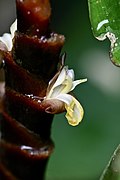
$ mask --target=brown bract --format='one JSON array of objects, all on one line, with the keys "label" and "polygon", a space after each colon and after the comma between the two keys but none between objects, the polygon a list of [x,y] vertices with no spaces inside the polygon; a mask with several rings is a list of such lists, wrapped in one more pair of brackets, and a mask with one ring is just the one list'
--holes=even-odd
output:
[{"label": "brown bract", "polygon": [[51,9],[50,5],[49,0],[18,0],[16,1],[17,7],[17,16],[19,20],[18,23],[18,30],[23,33],[26,33],[30,35],[38,35],[38,36],[46,34],[49,32],[49,25],[50,21]]},{"label": "brown bract", "polygon": [[44,107],[45,108],[45,112],[52,114],[56,114],[61,113],[65,111],[65,107],[64,102],[61,101],[56,99],[46,99],[48,100],[44,100],[41,104],[43,108]]},{"label": "brown bract", "polygon": [[[16,0],[17,24],[17,30],[14,37],[12,51],[6,52],[5,48],[3,44],[0,45],[3,55],[0,59],[4,59],[5,63],[4,69],[5,75],[5,94],[3,102],[3,108],[1,122],[1,134],[2,134],[0,142],[0,180],[4,180],[9,174],[9,180],[19,179],[24,180],[43,180],[46,167],[49,158],[53,150],[54,146],[51,140],[51,127],[53,118],[53,114],[64,111],[63,107],[63,102],[56,100],[45,100],[46,93],[49,81],[53,78],[58,71],[58,67],[60,63],[61,56],[60,55],[62,47],[64,43],[64,36],[52,32],[49,27],[51,12],[49,0]],[[1,98],[3,97],[4,91],[4,84],[1,84]]]}]

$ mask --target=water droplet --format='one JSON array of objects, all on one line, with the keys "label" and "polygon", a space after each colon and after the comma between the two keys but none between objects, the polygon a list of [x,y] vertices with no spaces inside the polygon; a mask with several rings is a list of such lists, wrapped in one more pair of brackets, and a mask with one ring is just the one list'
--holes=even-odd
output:
[{"label": "water droplet", "polygon": [[2,58],[2,61],[0,58],[0,69],[4,68],[5,66],[5,62]]},{"label": "water droplet", "polygon": [[38,32],[41,30],[37,29],[35,30]]},{"label": "water droplet", "polygon": [[27,11],[27,14],[30,15],[32,13],[29,11]]},{"label": "water droplet", "polygon": [[98,22],[97,30],[98,30],[105,24],[109,23],[109,21],[110,20],[106,19],[104,20],[99,23]]}]

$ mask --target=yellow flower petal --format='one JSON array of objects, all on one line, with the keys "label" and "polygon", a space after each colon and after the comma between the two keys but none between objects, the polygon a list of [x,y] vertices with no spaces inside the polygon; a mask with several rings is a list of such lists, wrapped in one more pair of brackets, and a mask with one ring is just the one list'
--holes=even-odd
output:
[{"label": "yellow flower petal", "polygon": [[66,114],[66,118],[67,118],[69,124],[73,126],[75,126],[79,124],[83,118],[84,112],[84,111],[80,103],[73,97],[72,96],[72,100],[70,104],[68,105],[69,104],[65,104],[65,108],[67,112]]},{"label": "yellow flower petal", "polygon": [[74,97],[69,94],[61,94],[54,99],[57,99],[64,102],[65,104],[65,108],[67,112],[65,116],[66,116],[67,119],[69,124],[73,126],[74,126],[78,125],[81,121],[83,117],[84,113],[84,111],[81,105]]}]

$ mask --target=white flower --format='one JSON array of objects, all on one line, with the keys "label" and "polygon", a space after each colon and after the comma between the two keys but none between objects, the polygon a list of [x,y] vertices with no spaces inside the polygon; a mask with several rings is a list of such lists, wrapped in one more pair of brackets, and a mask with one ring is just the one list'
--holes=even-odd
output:
[{"label": "white flower", "polygon": [[47,89],[47,93],[45,99],[46,100],[56,100],[56,99],[61,101],[64,102],[64,105],[67,112],[66,115],[66,117],[68,121],[68,123],[74,126],[79,124],[83,117],[84,111],[81,105],[72,95],[68,94],[70,92],[79,84],[87,81],[87,79],[78,80],[74,81],[74,71],[71,69],[70,71],[67,66],[64,66],[60,72],[54,76],[52,80],[50,81]]},{"label": "white flower", "polygon": [[14,34],[17,29],[17,18],[14,23],[11,25],[10,29],[10,33],[4,33],[2,37],[0,37],[0,41],[4,44],[7,50],[7,51],[11,51],[13,46],[12,38],[13,39],[14,38]]}]

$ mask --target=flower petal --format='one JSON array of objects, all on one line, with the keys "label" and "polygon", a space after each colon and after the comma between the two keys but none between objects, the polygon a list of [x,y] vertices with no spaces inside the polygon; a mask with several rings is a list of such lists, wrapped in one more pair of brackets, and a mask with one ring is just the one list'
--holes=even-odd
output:
[{"label": "flower petal", "polygon": [[68,70],[70,69],[67,70],[67,74],[74,82],[74,70],[72,69]]},{"label": "flower petal", "polygon": [[[49,83],[47,90],[46,98],[50,98],[55,96],[57,92],[58,95],[57,91],[55,91],[55,88],[60,85],[62,84],[65,79],[66,75],[65,69],[63,68],[61,72],[60,71],[60,75],[59,73],[57,79],[54,84],[53,83],[54,79],[56,79],[56,75],[55,74],[55,78],[53,77],[51,81]],[[53,84],[53,85],[52,87],[51,84]]]},{"label": "flower petal", "polygon": [[51,89],[49,88],[51,85],[52,81],[50,81],[48,88],[49,89],[50,89],[48,93],[48,89],[47,92],[46,98],[53,98],[57,96],[62,93],[67,93],[71,91],[72,85],[72,79],[71,77],[73,74],[72,70],[71,72],[70,70],[69,75],[67,75],[68,68],[69,67],[65,66],[60,73],[56,81],[51,88]]},{"label": "flower petal", "polygon": [[81,121],[83,117],[84,113],[84,111],[81,105],[74,97],[69,94],[61,94],[55,98],[58,99],[64,102],[65,104],[65,108],[67,112],[66,115],[66,119],[67,117],[68,122],[70,125],[74,126],[78,125]]},{"label": "flower petal", "polygon": [[57,99],[62,101],[68,105],[70,104],[72,100],[72,96],[69,94],[61,94],[57,96],[53,99]]},{"label": "flower petal", "polygon": [[5,35],[4,33],[2,37],[0,37],[0,41],[2,41],[5,45],[8,51],[11,51],[12,47],[12,39],[11,34],[7,33],[5,33]]},{"label": "flower petal", "polygon": [[60,73],[54,85],[53,84],[53,88],[58,86],[63,83],[66,77],[66,66],[65,66]]},{"label": "flower petal", "polygon": [[10,33],[6,33],[2,35],[4,36],[0,37],[0,41],[4,43],[8,51],[11,51],[12,49],[13,44],[12,40],[14,36],[14,34],[17,29],[17,20],[15,20],[15,22],[11,25],[10,29],[11,35]]},{"label": "flower petal", "polygon": [[63,83],[64,84],[60,84],[64,87],[61,89],[61,94],[66,94],[70,92],[72,87],[72,79],[68,76],[66,76],[66,78]]},{"label": "flower petal", "polygon": [[[47,100],[49,98],[56,98],[56,97],[60,95],[58,94],[61,94],[65,88],[65,85],[63,84],[60,85],[51,90],[49,94],[48,95],[50,96],[46,96]],[[50,93],[51,93],[51,94],[50,95]]]},{"label": "flower petal", "polygon": [[74,81],[73,80],[71,91],[78,85],[87,81],[87,79],[82,79]]},{"label": "flower petal", "polygon": [[84,112],[84,111],[80,103],[73,97],[73,100],[70,105],[65,105],[66,111],[67,109],[66,118],[68,119],[68,123],[73,126],[75,126],[79,124],[83,118]]},{"label": "flower petal", "polygon": [[12,25],[11,24],[10,30],[12,38],[13,39],[14,38],[14,34],[17,29],[17,18]]}]

